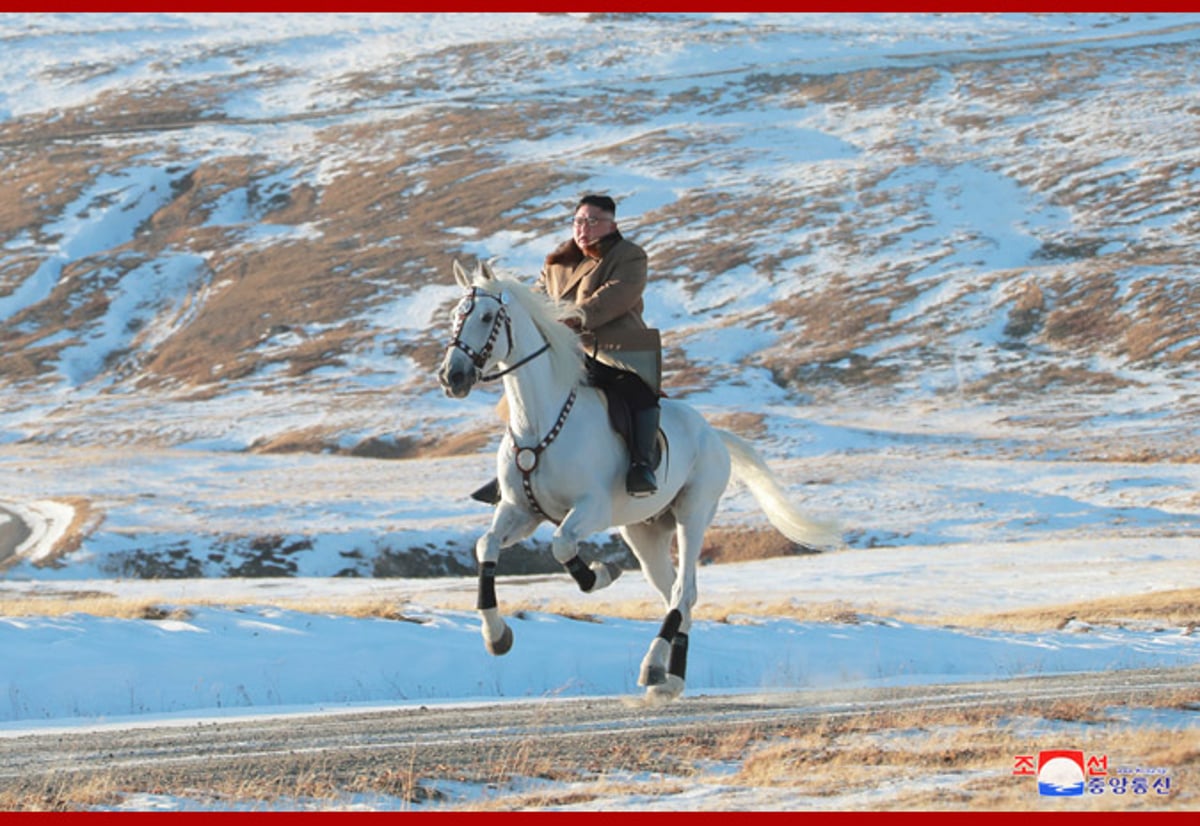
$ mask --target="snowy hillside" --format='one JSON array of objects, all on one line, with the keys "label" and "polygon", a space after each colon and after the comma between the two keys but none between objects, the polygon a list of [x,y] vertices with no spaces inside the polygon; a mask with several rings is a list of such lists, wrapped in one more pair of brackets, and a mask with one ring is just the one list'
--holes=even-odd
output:
[{"label": "snowy hillside", "polygon": [[[471,567],[469,549],[486,513],[464,496],[490,473],[495,392],[445,400],[432,376],[447,341],[452,259],[493,258],[499,268],[532,279],[582,192],[602,189],[617,197],[622,229],[651,252],[647,318],[665,331],[668,391],[757,442],[809,509],[844,520],[848,546],[861,548],[1088,536],[1197,534],[1197,224],[1200,15],[168,15],[6,15],[0,17],[0,150],[5,198],[0,200],[0,504],[37,530],[12,537],[8,576],[458,573]],[[735,491],[717,522],[735,526],[759,517]]]},{"label": "snowy hillside", "polygon": [[[1082,809],[1195,810],[1200,606],[1200,280],[1200,14],[4,14],[0,14],[0,739],[0,809],[526,808],[1047,810],[1032,777],[1014,777],[1014,756],[1071,747],[1156,776],[1159,792],[1092,795]],[[843,526],[844,548],[805,554],[770,528],[745,488],[731,486],[705,539],[683,711],[694,696],[917,686],[994,681],[1012,704],[914,716],[883,703],[848,704],[860,728],[749,729],[712,749],[640,749],[633,765],[615,758],[622,736],[595,730],[597,765],[502,761],[477,783],[448,763],[426,777],[378,752],[380,775],[356,767],[354,784],[337,786],[321,756],[289,742],[284,786],[161,780],[159,752],[134,748],[130,727],[251,724],[229,754],[263,770],[254,718],[533,699],[629,700],[663,608],[644,579],[632,571],[598,594],[582,595],[547,550],[548,526],[500,559],[497,593],[518,639],[508,657],[490,657],[479,640],[473,548],[490,512],[466,495],[494,473],[496,388],[451,401],[433,377],[449,339],[455,258],[531,280],[588,191],[614,195],[621,229],[651,254],[646,319],[664,331],[667,392],[758,446],[802,512]],[[114,731],[102,759],[131,773],[87,776],[80,734]],[[1131,669],[1181,669],[1148,693],[1126,693]],[[587,540],[582,555],[631,563],[615,535]],[[1032,698],[1013,678],[1054,676],[1073,692]],[[185,746],[182,759],[208,771],[208,749]],[[532,727],[513,750],[542,746]]]}]

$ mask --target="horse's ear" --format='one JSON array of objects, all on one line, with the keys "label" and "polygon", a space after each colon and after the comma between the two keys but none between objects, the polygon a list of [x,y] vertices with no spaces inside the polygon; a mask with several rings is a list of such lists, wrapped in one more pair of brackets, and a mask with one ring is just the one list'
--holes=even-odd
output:
[{"label": "horse's ear", "polygon": [[495,277],[491,267],[485,260],[484,262],[480,262],[479,267],[480,272],[484,280],[494,280]]},{"label": "horse's ear", "polygon": [[457,259],[454,259],[452,265],[455,278],[457,283],[464,288],[468,288],[472,285],[469,277]]}]

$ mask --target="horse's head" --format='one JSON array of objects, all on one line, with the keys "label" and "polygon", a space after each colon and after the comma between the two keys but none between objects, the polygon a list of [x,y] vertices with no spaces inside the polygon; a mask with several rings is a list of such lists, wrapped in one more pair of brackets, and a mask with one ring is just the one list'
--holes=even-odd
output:
[{"label": "horse's head", "polygon": [[502,332],[506,335],[508,350],[512,348],[511,327],[503,293],[489,291],[487,285],[496,280],[488,264],[481,263],[477,269],[475,280],[468,276],[459,263],[454,260],[453,267],[456,280],[464,290],[464,295],[453,311],[453,340],[448,348],[438,375],[439,382],[447,395],[456,398],[466,397],[488,365],[497,357],[494,351]]}]

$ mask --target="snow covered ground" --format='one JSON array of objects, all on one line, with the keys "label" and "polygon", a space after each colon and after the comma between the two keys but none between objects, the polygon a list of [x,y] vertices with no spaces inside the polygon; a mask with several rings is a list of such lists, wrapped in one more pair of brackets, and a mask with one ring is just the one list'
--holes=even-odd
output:
[{"label": "snow covered ground", "polygon": [[[173,620],[111,619],[78,614],[55,617],[0,617],[0,646],[4,652],[0,731],[8,735],[39,728],[217,714],[312,710],[355,704],[396,705],[467,699],[637,695],[637,667],[660,619],[628,620],[597,615],[595,623],[528,609],[512,623],[517,641],[510,655],[493,659],[483,649],[473,605],[473,582],[457,579],[381,581],[290,579],[158,582],[88,580],[56,583],[56,587],[153,598],[169,609],[173,599],[212,600]],[[746,606],[724,621],[700,620],[692,634],[688,692],[918,683],[1200,664],[1200,639],[1183,629],[1142,624],[1095,629],[1078,622],[1053,632],[1017,633],[928,625],[865,613],[855,622],[799,622],[754,611],[756,604],[844,600],[848,606],[870,597],[917,612],[961,609],[980,612],[1116,590],[1110,581],[1119,577],[1123,593],[1163,588],[1194,562],[1174,543],[1160,539],[1132,552],[1121,542],[1079,542],[1048,545],[918,548],[887,552],[852,550],[834,554],[707,567],[700,576],[701,606]],[[588,615],[590,601],[648,601],[653,593],[633,572],[599,595],[580,596],[567,576],[501,579],[500,604],[556,602]],[[289,598],[329,599],[348,594],[392,601],[411,622],[304,613],[271,606]],[[46,585],[6,583],[3,594],[47,590]]]},{"label": "snow covered ground", "polygon": [[[455,294],[449,278],[375,308],[368,317],[380,339],[291,385],[268,367],[209,396],[115,388],[103,370],[128,349],[149,348],[190,312],[178,298],[202,266],[193,253],[177,250],[123,274],[101,321],[63,350],[53,378],[8,394],[0,407],[0,538],[9,527],[15,557],[0,575],[0,740],[31,731],[226,716],[494,699],[637,694],[637,666],[660,620],[650,587],[633,571],[596,596],[580,596],[567,574],[501,577],[500,604],[520,607],[514,650],[503,659],[487,656],[478,635],[472,578],[374,579],[370,559],[382,550],[435,549],[465,561],[489,514],[464,494],[491,475],[492,456],[385,460],[323,454],[257,455],[246,450],[261,439],[320,425],[345,441],[441,423],[450,431],[489,420],[495,396],[484,392],[464,403],[447,401],[411,360],[391,358],[379,342],[386,336],[441,328],[431,311]],[[1200,464],[1152,455],[1195,438],[1195,368],[1090,362],[1129,383],[1102,393],[1034,394],[1015,403],[960,401],[955,392],[1004,360],[1035,356],[1003,348],[998,325],[963,322],[960,361],[931,363],[920,382],[876,408],[871,392],[797,399],[759,369],[722,372],[721,363],[785,341],[793,333],[724,322],[786,299],[790,287],[736,267],[693,290],[680,273],[665,273],[646,308],[716,380],[686,398],[709,415],[762,414],[762,449],[804,511],[842,521],[847,547],[830,553],[703,567],[689,666],[688,694],[802,687],[908,684],[1200,664],[1200,639],[1191,628],[1141,622],[1030,633],[957,626],[953,618],[1200,586]],[[394,69],[396,50],[411,49],[414,61],[474,38],[481,25],[516,44],[580,37],[579,17],[337,16],[296,15],[237,18],[219,15],[6,16],[0,23],[0,120],[13,122],[180,74],[216,84],[262,74],[224,109],[240,123],[203,125],[176,136],[181,151],[204,153],[238,140],[274,163],[294,164],[318,186],[340,177],[347,157],[315,153],[321,136],[303,112],[344,108],[365,122],[410,100],[363,102],[329,77]],[[632,30],[605,82],[679,92],[705,72],[751,73],[765,59],[778,74],[941,64],[967,48],[1000,59],[1116,40],[1129,47],[1193,42],[1200,15],[1124,15],[1016,15],[717,17],[712,38],[677,52],[649,26]],[[629,189],[629,214],[648,214],[687,187],[749,191],[787,167],[802,176],[834,175],[854,130],[881,131],[845,111],[756,127],[750,153],[726,170],[683,156],[672,170],[584,164],[588,185]],[[1081,219],[957,165],[940,184],[980,194],[975,206],[934,196],[925,220],[885,228],[952,275],[970,280],[1029,259],[1034,231]],[[159,166],[134,166],[102,178],[45,230],[58,246],[20,287],[0,294],[0,321],[15,317],[51,292],[69,264],[129,242],[175,182]],[[71,595],[153,600],[169,613],[161,619],[5,614],[5,603]],[[279,536],[292,576],[222,578],[239,552],[228,537]],[[500,257],[509,268],[535,268],[550,239],[502,232],[483,237],[459,228],[465,253]],[[509,162],[528,156],[588,157],[593,141],[623,144],[622,136],[559,132],[536,144],[520,141],[495,148]],[[250,248],[318,230],[259,223],[233,198],[210,218]],[[410,621],[355,618],[279,606],[344,597],[388,600]],[[167,560],[176,548],[194,575],[176,579],[128,579],[114,565],[147,548]],[[734,487],[717,515],[718,526],[760,525],[752,499]],[[847,621],[799,621],[773,613],[777,606],[843,605]],[[976,232],[990,240],[945,258],[931,240]],[[706,124],[736,149],[746,126],[731,112]],[[1113,234],[1168,233],[1174,209]],[[955,290],[944,285],[894,314],[917,316]],[[819,249],[803,262],[824,278],[845,262]],[[61,567],[41,565],[75,530],[84,538]],[[42,243],[25,236],[3,239],[2,255],[17,259]],[[762,27],[752,44],[717,36],[744,22]],[[518,74],[505,94],[538,93],[541,77]],[[556,81],[590,82],[584,67],[565,66]],[[784,263],[799,244],[791,236],[772,236]],[[684,226],[657,236],[664,245],[687,237]],[[1196,715],[1179,715],[1169,725],[1198,729]],[[929,190],[934,178],[895,182]],[[563,616],[565,605],[595,621]]]}]

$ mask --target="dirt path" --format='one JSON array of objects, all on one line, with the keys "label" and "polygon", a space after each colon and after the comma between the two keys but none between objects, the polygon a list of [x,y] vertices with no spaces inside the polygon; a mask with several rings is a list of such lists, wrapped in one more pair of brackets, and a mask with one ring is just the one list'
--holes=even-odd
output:
[{"label": "dirt path", "polygon": [[647,707],[627,698],[551,700],[447,707],[423,706],[381,711],[283,715],[232,720],[107,726],[27,735],[0,733],[0,789],[33,795],[56,784],[74,789],[96,783],[105,787],[193,797],[254,789],[287,796],[316,791],[389,787],[391,792],[418,801],[435,780],[455,780],[481,784],[502,782],[512,776],[551,776],[555,771],[593,777],[620,771],[655,771],[686,774],[683,763],[698,745],[745,731],[764,741],[793,726],[813,728],[831,719],[885,711],[942,711],[955,708],[995,708],[998,714],[1032,711],[1070,698],[1136,705],[1154,696],[1195,687],[1200,668],[1054,676],[993,682],[878,689],[811,690],[763,695],[699,696],[661,707]]}]

